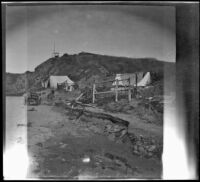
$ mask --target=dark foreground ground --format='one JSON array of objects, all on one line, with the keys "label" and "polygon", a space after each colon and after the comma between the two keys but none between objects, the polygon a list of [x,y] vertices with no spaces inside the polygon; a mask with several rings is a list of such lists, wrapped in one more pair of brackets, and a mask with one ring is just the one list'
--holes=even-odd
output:
[{"label": "dark foreground ground", "polygon": [[[162,163],[161,158],[163,145],[162,140],[163,136],[162,123],[155,123],[153,119],[148,121],[138,113],[134,112],[134,107],[129,107],[128,112],[114,112],[107,108],[97,107],[93,108],[89,107],[85,109],[91,112],[103,112],[130,122],[128,127],[121,126],[108,120],[95,117],[90,117],[86,115],[77,116],[77,114],[73,114],[61,105],[53,103],[45,102],[38,106],[28,106],[28,147],[31,160],[28,177],[31,178],[51,178],[86,179],[126,178],[140,178],[144,179],[149,178],[160,179],[162,174]],[[133,99],[132,103],[133,105],[137,102]],[[114,106],[106,106],[111,108]]]}]

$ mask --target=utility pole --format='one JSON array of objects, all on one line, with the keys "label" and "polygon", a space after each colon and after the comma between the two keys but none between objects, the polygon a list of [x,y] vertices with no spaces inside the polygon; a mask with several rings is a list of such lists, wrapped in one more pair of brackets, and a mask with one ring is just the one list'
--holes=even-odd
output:
[{"label": "utility pole", "polygon": [[55,42],[54,40],[53,49],[53,53],[52,57],[57,58],[55,57],[59,57],[59,53],[57,51],[56,53]]}]

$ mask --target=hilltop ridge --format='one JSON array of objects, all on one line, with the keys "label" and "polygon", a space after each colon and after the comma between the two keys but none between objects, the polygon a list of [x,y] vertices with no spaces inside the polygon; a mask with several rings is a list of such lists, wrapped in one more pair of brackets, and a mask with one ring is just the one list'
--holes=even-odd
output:
[{"label": "hilltop ridge", "polygon": [[54,58],[50,58],[45,61],[39,65],[35,68],[34,72],[26,71],[25,73],[19,74],[6,73],[6,95],[16,95],[24,93],[27,90],[34,89],[36,90],[41,88],[41,81],[47,79],[51,75],[67,75],[74,81],[82,88],[90,85],[94,78],[99,79],[119,73],[132,73],[138,71],[142,71],[144,72],[149,71],[155,73],[160,76],[160,79],[162,79],[164,70],[171,71],[175,69],[175,63],[161,61],[154,58],[132,58],[103,55],[86,52],[81,52],[77,54],[70,55],[66,53],[60,57]]}]

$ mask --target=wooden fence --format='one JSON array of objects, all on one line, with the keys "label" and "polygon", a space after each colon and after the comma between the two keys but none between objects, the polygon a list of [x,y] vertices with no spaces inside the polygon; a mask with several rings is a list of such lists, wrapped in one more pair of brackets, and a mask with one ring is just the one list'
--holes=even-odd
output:
[{"label": "wooden fence", "polygon": [[[106,81],[100,82],[96,82],[93,84],[92,95],[92,102],[95,103],[96,97],[94,96],[101,94],[115,93],[115,101],[118,102],[118,100],[119,92],[123,91],[127,91],[128,93],[128,100],[131,101],[132,95],[131,97],[131,92],[135,87],[137,92],[137,77],[136,80],[136,86],[131,87],[131,85],[130,78],[127,79],[122,79],[118,80],[118,79]],[[109,82],[113,82],[111,83],[115,82],[116,83],[114,88],[110,90],[106,91],[102,91],[98,92],[96,89],[98,84],[104,84]],[[123,87],[122,91],[119,86],[119,81],[123,81],[127,80],[128,82],[127,86],[125,87]]]}]

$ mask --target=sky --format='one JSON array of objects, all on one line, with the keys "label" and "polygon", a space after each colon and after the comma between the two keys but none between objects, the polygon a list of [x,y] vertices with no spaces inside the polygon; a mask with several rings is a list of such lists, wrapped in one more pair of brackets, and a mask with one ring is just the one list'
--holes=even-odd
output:
[{"label": "sky", "polygon": [[51,5],[29,6],[6,6],[6,72],[18,73],[22,73],[28,70],[34,72],[34,68],[51,57],[55,41],[56,50],[61,56],[65,53],[70,54],[77,54],[81,52],[88,52],[107,55],[127,57],[140,58],[149,57],[164,61],[175,62],[176,48],[175,35],[175,11],[174,7],[166,6],[111,5],[66,5]]}]

